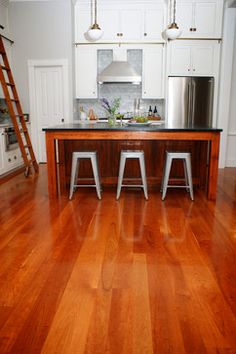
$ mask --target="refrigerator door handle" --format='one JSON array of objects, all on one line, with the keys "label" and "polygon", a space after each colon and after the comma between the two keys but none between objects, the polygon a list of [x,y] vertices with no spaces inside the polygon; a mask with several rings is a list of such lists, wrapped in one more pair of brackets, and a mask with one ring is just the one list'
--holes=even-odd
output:
[{"label": "refrigerator door handle", "polygon": [[196,84],[194,80],[192,80],[192,114],[191,125],[193,125],[193,121],[195,116],[195,111],[196,95]]},{"label": "refrigerator door handle", "polygon": [[189,126],[191,123],[191,108],[192,104],[191,99],[191,82],[189,82],[187,88],[188,86],[188,101],[187,105],[188,103],[187,110],[187,125]]}]

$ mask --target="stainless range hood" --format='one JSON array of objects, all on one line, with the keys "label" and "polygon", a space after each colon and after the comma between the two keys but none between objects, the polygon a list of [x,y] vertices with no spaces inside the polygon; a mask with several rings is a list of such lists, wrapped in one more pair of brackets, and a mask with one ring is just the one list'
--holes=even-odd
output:
[{"label": "stainless range hood", "polygon": [[121,49],[116,49],[114,50],[113,51],[113,60],[110,65],[109,65],[99,74],[97,79],[99,84],[108,83],[125,83],[140,84],[141,82],[141,75],[139,75],[136,71],[130,64],[127,60],[127,50]]}]

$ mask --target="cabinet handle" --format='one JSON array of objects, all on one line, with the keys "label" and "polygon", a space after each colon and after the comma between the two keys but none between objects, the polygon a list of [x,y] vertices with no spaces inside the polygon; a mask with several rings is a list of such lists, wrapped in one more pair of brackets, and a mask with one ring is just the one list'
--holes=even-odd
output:
[{"label": "cabinet handle", "polygon": [[117,36],[120,36],[119,32],[118,34],[117,32]]},{"label": "cabinet handle", "polygon": [[64,122],[64,119],[62,117],[61,122]]},{"label": "cabinet handle", "polygon": [[15,161],[17,158],[17,156],[14,156]]},{"label": "cabinet handle", "polygon": [[194,28],[193,27],[193,31],[196,31],[198,29]]},{"label": "cabinet handle", "polygon": [[188,29],[191,31],[193,31],[193,28]]},{"label": "cabinet handle", "polygon": [[11,158],[8,158],[8,162],[11,162]]},{"label": "cabinet handle", "polygon": [[192,70],[195,71],[195,69]]},{"label": "cabinet handle", "polygon": [[120,33],[120,36],[123,36],[123,33]]},{"label": "cabinet handle", "polygon": [[147,36],[147,33],[145,31],[144,36]]},{"label": "cabinet handle", "polygon": [[187,70],[190,71],[190,69]]}]

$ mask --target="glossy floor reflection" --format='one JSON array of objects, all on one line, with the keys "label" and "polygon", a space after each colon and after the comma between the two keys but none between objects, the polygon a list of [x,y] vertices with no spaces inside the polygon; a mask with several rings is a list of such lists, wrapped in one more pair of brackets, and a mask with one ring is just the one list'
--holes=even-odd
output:
[{"label": "glossy floor reflection", "polygon": [[227,169],[220,171],[218,193],[216,202],[209,202],[202,191],[195,190],[195,202],[191,201],[185,190],[169,190],[165,201],[161,202],[161,194],[156,190],[149,191],[149,201],[144,200],[142,191],[128,189],[123,191],[118,202],[115,189],[104,189],[101,202],[97,199],[94,189],[79,189],[71,202],[66,198],[50,201],[47,196],[46,166],[40,166],[40,177],[26,179],[20,175],[0,186],[0,255],[1,259],[0,278],[0,353],[175,353],[236,353],[236,291],[236,268],[235,264],[236,250],[236,169]]}]

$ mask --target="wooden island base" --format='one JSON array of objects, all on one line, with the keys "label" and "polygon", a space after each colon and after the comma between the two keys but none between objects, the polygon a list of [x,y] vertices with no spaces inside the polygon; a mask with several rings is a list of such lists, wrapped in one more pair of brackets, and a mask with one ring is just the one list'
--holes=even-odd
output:
[{"label": "wooden island base", "polygon": [[[120,154],[121,149],[143,149],[145,153],[146,167],[147,171],[148,185],[158,185],[161,180],[165,150],[184,151],[189,151],[192,155],[192,167],[194,184],[202,187],[206,186],[206,193],[209,200],[216,200],[220,135],[221,129],[213,128],[204,128],[200,129],[192,128],[188,128],[148,127],[143,130],[132,129],[125,127],[112,129],[106,124],[99,124],[89,127],[85,127],[81,124],[70,124],[59,126],[45,128],[47,156],[48,176],[48,189],[50,198],[54,198],[66,192],[70,177],[71,161],[71,156],[73,151],[91,150],[97,150],[98,152],[102,183],[104,185],[113,185],[117,183],[118,169]],[[130,160],[126,170],[126,176],[135,177],[139,176],[138,165]],[[180,162],[176,162],[172,174],[172,179],[183,175],[182,168]],[[85,163],[81,166],[80,177],[91,177],[90,167]],[[56,143],[58,143],[59,151],[59,169],[56,160]]]},{"label": "wooden island base", "polygon": [[[60,184],[64,194],[69,187],[71,170],[71,159],[73,151],[89,151],[96,150],[98,153],[99,165],[101,176],[101,181],[104,186],[106,185],[117,186],[120,154],[120,150],[144,150],[148,185],[150,187],[158,187],[159,188],[163,172],[163,166],[165,151],[186,151],[191,152],[192,160],[192,164],[193,184],[202,188],[206,187],[207,175],[208,170],[207,165],[207,142],[191,141],[114,141],[110,140],[106,141],[64,141],[60,141],[59,147],[60,165]],[[139,178],[140,174],[139,164],[137,160],[130,160],[126,162],[125,175],[126,178]],[[174,161],[171,173],[171,180],[175,183],[182,179],[184,174],[182,161]],[[80,160],[79,177],[84,178],[90,178],[93,176],[90,160]]]}]

